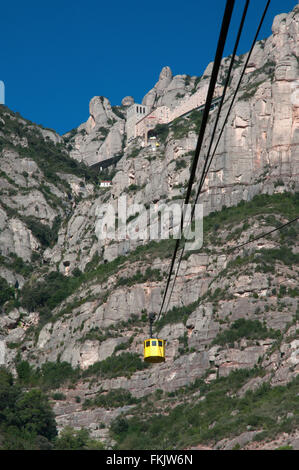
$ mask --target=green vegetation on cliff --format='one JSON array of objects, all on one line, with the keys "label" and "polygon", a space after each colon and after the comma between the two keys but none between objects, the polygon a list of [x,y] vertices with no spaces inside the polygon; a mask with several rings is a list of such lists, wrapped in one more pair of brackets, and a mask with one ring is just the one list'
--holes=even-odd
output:
[{"label": "green vegetation on cliff", "polygon": [[[74,271],[73,276],[66,277],[61,273],[54,271],[40,278],[32,276],[23,287],[17,300],[11,299],[10,309],[14,306],[22,306],[30,311],[37,310],[41,315],[41,326],[48,321],[53,321],[58,316],[71,313],[73,308],[78,307],[85,299],[73,300],[67,304],[54,317],[53,310],[80,288],[89,283],[97,282],[104,283],[113,275],[117,275],[116,286],[132,285],[149,281],[161,281],[163,274],[148,266],[144,274],[138,271],[129,278],[124,277],[121,272],[127,265],[139,261],[150,265],[155,258],[163,259],[171,256],[176,241],[172,239],[158,241],[151,241],[147,244],[138,247],[126,256],[121,256],[108,263],[103,263],[103,259],[96,253],[90,263],[87,264],[85,272]],[[228,230],[236,224],[244,222],[248,223],[249,218],[259,216],[261,224],[278,224],[274,214],[281,215],[288,219],[294,218],[299,212],[299,194],[282,193],[284,194],[264,195],[257,196],[247,203],[242,202],[235,207],[225,208],[204,218],[204,241],[208,243],[209,238],[220,232],[220,227]],[[221,272],[222,278],[239,270],[242,266],[246,267],[249,263],[254,263],[256,272],[273,273],[277,263],[282,263],[288,266],[292,266],[298,262],[298,254],[293,253],[292,248],[293,243],[297,236],[297,226],[293,225],[276,234],[280,239],[282,244],[279,248],[261,249],[249,254],[238,255],[228,263],[227,267]],[[181,308],[175,307],[172,311],[165,313],[157,326],[160,330],[164,324],[185,321],[188,317],[203,300],[214,302],[227,295],[227,291],[219,292],[213,292],[211,287],[208,292],[192,305]],[[28,276],[30,272],[30,265],[17,258],[10,261],[6,260],[4,264],[8,266],[15,264],[18,272],[25,272],[28,266]],[[186,252],[185,259],[189,257],[192,252]],[[104,302],[109,292],[102,300]]]},{"label": "green vegetation on cliff", "polygon": [[105,394],[103,393],[98,393],[94,399],[88,399],[84,401],[83,407],[84,409],[96,407],[102,407],[107,409],[121,407],[136,404],[142,400],[134,397],[132,395],[129,391],[120,388],[111,390]]},{"label": "green vegetation on cliff", "polygon": [[[58,436],[54,413],[52,409],[48,398],[43,391],[36,387],[28,390],[28,382],[24,380],[24,376],[16,381],[13,378],[11,373],[2,366],[0,369],[0,450],[90,450],[95,449],[99,450],[103,449],[103,445],[99,442],[94,440],[89,437],[89,431],[85,429],[75,430],[67,426]],[[19,376],[22,375],[21,368],[24,375],[24,362],[19,371]],[[26,390],[23,388],[25,381],[27,386]],[[47,374],[49,377],[49,370]]]},{"label": "green vegetation on cliff", "polygon": [[270,338],[278,339],[281,335],[281,331],[270,329],[270,330],[258,320],[249,320],[242,318],[240,318],[233,323],[230,328],[218,334],[214,339],[212,343],[213,344],[223,345],[237,341],[242,338],[250,339],[254,340]]},{"label": "green vegetation on cliff", "polygon": [[[0,121],[0,130],[4,134],[0,138],[0,152],[5,148],[13,148],[18,151],[22,157],[28,157],[34,160],[42,171],[47,179],[55,184],[58,181],[64,185],[66,184],[58,177],[57,172],[62,173],[74,174],[79,177],[83,177],[87,180],[93,181],[95,177],[93,173],[87,166],[72,159],[64,149],[64,144],[55,143],[49,138],[43,136],[40,129],[37,125],[26,120],[3,105],[0,105],[0,116],[4,122]],[[13,144],[16,135],[19,138],[26,138],[29,146],[22,146],[18,144]]]},{"label": "green vegetation on cliff", "polygon": [[[226,437],[232,438],[249,429],[257,432],[255,440],[272,438],[278,434],[285,432],[289,433],[299,426],[299,408],[298,404],[299,386],[299,376],[286,386],[277,386],[273,388],[266,381],[255,391],[248,391],[240,397],[237,393],[249,379],[263,375],[259,369],[250,370],[240,370],[232,372],[228,377],[222,377],[207,385],[203,380],[197,380],[192,386],[186,387],[171,394],[171,398],[164,397],[155,403],[155,413],[148,413],[148,402],[137,407],[132,417],[119,416],[111,425],[111,435],[117,442],[117,449],[182,449],[193,445],[204,444],[213,445]],[[183,403],[179,405],[172,406],[175,399]]]},{"label": "green vegetation on cliff", "polygon": [[122,376],[128,377],[137,371],[151,367],[141,359],[139,354],[130,352],[124,352],[118,355],[114,354],[103,360],[95,363],[82,371],[78,367],[74,369],[70,363],[64,361],[50,362],[45,362],[39,367],[35,368],[26,361],[21,359],[20,354],[17,358],[16,367],[19,382],[22,386],[37,387],[45,391],[56,389],[63,385],[76,383],[80,379],[87,379],[91,377],[112,378]]},{"label": "green vegetation on cliff", "polygon": [[0,449],[18,450],[37,449],[48,449],[52,448],[52,443],[57,434],[56,425],[54,415],[47,398],[40,390],[36,389],[28,391],[23,391],[19,384],[15,383],[11,374],[3,368],[0,368]]},{"label": "green vegetation on cliff", "polygon": [[13,299],[14,297],[14,289],[11,287],[10,287],[5,278],[0,277],[0,307],[7,301]]}]

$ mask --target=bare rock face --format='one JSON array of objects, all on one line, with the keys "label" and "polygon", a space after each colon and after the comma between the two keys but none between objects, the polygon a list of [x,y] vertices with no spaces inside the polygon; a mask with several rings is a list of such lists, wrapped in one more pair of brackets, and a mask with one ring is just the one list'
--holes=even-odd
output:
[{"label": "bare rock face", "polygon": [[[33,252],[40,250],[41,243],[29,228],[27,220],[35,220],[42,227],[46,230],[50,229],[56,217],[62,214],[62,209],[57,202],[55,208],[52,203],[54,197],[58,201],[65,196],[65,192],[49,182],[43,187],[44,177],[42,172],[35,161],[29,157],[24,158],[17,150],[10,147],[5,147],[1,153],[1,173],[0,180],[2,195],[1,193],[0,214],[0,254],[6,256],[13,253],[25,261],[30,261]],[[56,144],[55,136],[56,134],[53,132],[53,138]]]},{"label": "bare rock face", "polygon": [[61,357],[62,360],[71,363],[74,368],[78,366],[83,370],[87,369],[90,366],[97,362],[105,360],[107,357],[111,356],[114,351],[116,346],[124,342],[124,338],[110,338],[100,344],[96,341],[87,340],[83,344],[75,346],[71,344],[67,347],[65,349]]},{"label": "bare rock face", "polygon": [[19,208],[21,214],[28,216],[34,216],[42,222],[51,225],[53,221],[57,214],[57,212],[53,210],[51,206],[49,206],[42,193],[37,190],[32,190],[29,195],[16,195],[11,198],[11,202],[15,208]]},{"label": "bare rock face", "polygon": [[152,107],[156,102],[159,97],[165,93],[165,91],[171,83],[172,81],[173,76],[170,67],[166,66],[161,70],[158,82],[156,84],[153,89],[148,92],[145,96],[142,101],[142,104],[145,105]]},{"label": "bare rock face", "polygon": [[[273,156],[276,165],[276,152],[291,152],[298,139],[297,120],[298,99],[291,106],[298,89],[298,50],[297,39],[298,33],[297,6],[291,13],[279,15],[274,19],[272,30],[274,35],[256,44],[245,74],[241,90],[215,157],[215,162],[218,157],[226,160],[215,165],[221,170],[211,171],[211,177],[218,176],[220,180],[212,180],[210,185],[219,187],[220,182],[228,185],[233,183],[224,181],[227,173],[231,174],[235,183],[247,184],[249,175],[260,172],[265,165],[271,165],[268,159]],[[86,123],[79,126],[77,135],[72,143],[73,147],[71,154],[74,158],[85,162],[89,165],[121,153],[124,134],[124,122],[113,111],[106,97],[94,97],[90,103],[90,117]],[[183,98],[190,96],[196,91],[206,86],[214,64],[210,62],[201,78],[184,75],[173,75],[169,66],[164,66],[160,73],[158,82],[143,98],[142,103],[152,108],[166,106],[172,109],[178,106]],[[242,55],[234,72],[231,83],[230,95],[237,84],[246,55]],[[221,63],[221,67],[217,86],[221,86],[229,65],[229,58],[223,58]],[[231,200],[233,204],[239,202],[238,193],[245,192],[243,186],[240,190],[228,195],[224,205]],[[130,95],[123,99],[124,106],[129,106],[135,102]],[[281,146],[285,141],[290,145],[289,150],[275,147],[277,141]],[[252,197],[261,187],[248,189],[248,197]],[[249,154],[252,152],[251,143],[258,139],[255,154]],[[215,195],[218,203],[220,196],[208,193],[210,204]],[[222,142],[225,142],[226,152],[231,158],[227,160]],[[238,159],[238,167],[234,172],[235,158]],[[289,157],[283,156],[283,166]],[[255,161],[249,163],[249,159],[254,157]],[[284,174],[288,174],[288,170],[283,168]],[[223,111],[226,112],[229,102]],[[267,152],[268,158],[264,158]],[[255,80],[256,86],[252,85]]]},{"label": "bare rock face", "polygon": [[94,128],[97,126],[103,126],[107,125],[108,118],[113,116],[112,115],[110,103],[108,99],[104,97],[100,96],[96,96],[91,99],[89,106],[90,116],[86,124],[86,130],[90,132]]},{"label": "bare rock face", "polygon": [[1,252],[3,255],[7,255],[10,253],[14,253],[25,261],[29,261],[31,258],[32,252],[37,250],[40,245],[36,238],[32,234],[31,232],[24,223],[18,219],[9,219],[5,213],[0,208],[0,225],[1,229],[0,238]]},{"label": "bare rock face", "polygon": [[[172,72],[169,66],[164,66],[166,67],[163,67],[160,73],[159,77],[159,81],[160,83],[164,82],[164,86],[165,85],[169,84],[173,76]],[[164,87],[165,89],[165,86]]]},{"label": "bare rock face", "polygon": [[166,106],[171,109],[175,107],[179,104],[181,98],[189,91],[189,92],[193,89],[196,77],[190,77],[186,75],[179,75],[173,76],[171,69],[167,66],[164,66],[160,74],[159,80],[156,84],[153,89],[148,92],[144,97],[142,101],[142,104],[152,107],[162,106]]},{"label": "bare rock face", "polygon": [[166,66],[161,70],[159,77],[159,80],[155,87],[157,91],[165,90],[171,82],[173,77],[170,67]]},{"label": "bare rock face", "polygon": [[56,144],[58,143],[62,143],[63,140],[61,136],[55,132],[48,129],[45,129],[41,128],[40,131],[43,136],[45,139],[49,139],[52,141]]},{"label": "bare rock face", "polygon": [[[299,107],[297,78],[299,74],[298,63],[298,6],[290,14],[276,17],[273,24],[273,35],[266,40],[258,42],[254,50],[241,87],[205,182],[200,201],[204,206],[204,214],[219,210],[224,206],[233,206],[243,200],[248,201],[258,194],[291,191],[298,189],[299,155]],[[149,148],[142,148],[138,139],[121,150],[124,133],[124,121],[115,114],[106,98],[94,97],[90,106],[91,116],[74,138],[76,149],[70,153],[89,164],[97,162],[124,150],[124,156],[117,165],[111,188],[105,196],[108,203],[115,201],[119,196],[127,194],[129,203],[154,204],[183,196],[184,186],[188,180],[191,157],[190,152],[194,151],[198,134],[192,129],[187,131],[183,137],[175,138],[170,130],[164,145],[153,153]],[[61,251],[75,263],[82,269],[95,253],[104,249],[104,259],[110,261],[136,248],[140,243],[128,240],[117,243],[98,243],[93,239],[97,222],[96,207],[102,205],[103,198],[99,198],[93,202],[83,201],[76,205],[65,230],[60,232],[58,243],[52,252],[55,262],[62,260]],[[158,83],[146,96],[156,105],[166,101],[188,78],[189,84],[184,86],[184,91],[191,93],[196,78],[182,75],[173,76],[169,67],[163,67]],[[246,56],[240,56],[238,65],[235,69],[229,94],[233,92]],[[211,114],[203,155],[207,151],[216,112]],[[248,278],[238,280],[240,295],[245,296],[248,285]],[[222,59],[222,72],[227,69],[230,60]],[[79,243],[87,247],[83,257],[79,253]],[[185,159],[185,168],[177,169],[180,159]],[[207,81],[204,77],[197,87],[205,87]],[[209,75],[212,64],[208,65],[203,77]],[[131,184],[137,187],[134,193],[127,191]],[[110,127],[105,127],[110,119],[117,121]],[[203,159],[201,159],[198,171],[198,178],[201,172]],[[137,220],[131,223],[133,229],[137,229]],[[224,107],[223,116],[227,112],[228,102]],[[181,126],[191,126],[183,120]],[[137,152],[136,158],[131,158],[132,152]],[[278,323],[278,315],[271,320]]]},{"label": "bare rock face", "polygon": [[[121,152],[123,147],[124,123],[125,121],[113,112],[109,100],[101,96],[97,96],[91,99],[89,107],[90,112],[90,116],[86,123],[80,124],[74,137],[71,137],[70,144],[71,146],[70,155],[74,158],[88,165],[91,165],[113,157]],[[66,138],[70,138],[70,134],[66,134]]]},{"label": "bare rock face", "polygon": [[237,446],[238,446],[238,448],[242,447],[253,440],[257,433],[257,431],[248,431],[243,433],[237,437],[233,439],[224,439],[218,442],[216,446],[214,448],[218,450],[232,450]]},{"label": "bare rock face", "polygon": [[[275,18],[273,25],[273,36],[269,37],[263,44],[259,43],[255,46],[242,89],[230,115],[228,124],[225,129],[205,184],[205,193],[202,197],[207,212],[214,209],[218,204],[229,205],[250,199],[259,192],[273,193],[274,188],[273,183],[279,179],[285,187],[290,189],[298,182],[298,136],[299,132],[298,109],[299,103],[297,95],[299,71],[298,58],[298,6],[288,15],[280,15]],[[268,174],[261,185],[261,176],[264,172]],[[206,147],[211,136],[207,135]],[[234,75],[232,85],[236,84]],[[228,106],[224,106],[224,115]],[[250,78],[253,72],[254,80]]]}]

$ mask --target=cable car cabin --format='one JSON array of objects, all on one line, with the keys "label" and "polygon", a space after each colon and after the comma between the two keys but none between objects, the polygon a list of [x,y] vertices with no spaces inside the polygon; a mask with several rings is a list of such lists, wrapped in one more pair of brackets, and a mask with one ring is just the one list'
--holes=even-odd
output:
[{"label": "cable car cabin", "polygon": [[155,338],[149,338],[144,341],[144,361],[150,363],[158,363],[165,362],[165,346],[166,340]]}]

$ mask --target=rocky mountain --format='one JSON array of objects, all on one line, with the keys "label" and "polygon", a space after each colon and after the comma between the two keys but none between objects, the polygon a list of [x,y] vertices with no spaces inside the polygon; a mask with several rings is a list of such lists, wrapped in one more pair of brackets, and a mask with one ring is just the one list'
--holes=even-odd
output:
[{"label": "rocky mountain", "polygon": [[[0,106],[0,360],[24,387],[38,386],[50,393],[58,427],[88,428],[92,437],[117,448],[274,448],[285,445],[298,449],[299,431],[298,414],[299,328],[298,307],[298,223],[253,242],[238,250],[233,248],[298,216],[299,130],[299,5],[291,13],[278,15],[273,21],[272,36],[256,44],[239,92],[206,180],[201,198],[204,213],[203,248],[185,253],[167,310],[155,327],[160,337],[167,339],[166,364],[147,366],[142,359],[143,341],[148,334],[148,313],[159,312],[174,245],[174,238],[154,239],[139,236],[149,225],[148,208],[181,203],[184,196],[203,111],[196,109],[154,129],[157,145],[146,145],[140,136],[128,142],[126,138],[126,111],[135,100],[127,96],[120,106],[112,107],[106,97],[94,97],[90,103],[90,116],[87,122],[63,136],[34,124],[4,106]],[[173,76],[169,67],[163,67],[157,84],[143,98],[142,105],[150,107],[166,106],[173,110],[186,98],[207,87],[213,66],[209,63],[202,77]],[[98,230],[105,211],[110,206],[120,218],[119,201],[122,197],[127,201],[127,236],[120,239],[99,239]],[[223,111],[224,117],[246,58],[245,54],[238,57]],[[210,118],[198,173],[199,178],[216,116],[213,110]],[[224,58],[217,84],[223,85],[230,60]],[[116,156],[121,157],[115,165],[101,169],[101,163]],[[159,227],[159,219],[156,215],[151,223],[154,233]],[[103,180],[112,181],[111,186],[100,186]]]}]

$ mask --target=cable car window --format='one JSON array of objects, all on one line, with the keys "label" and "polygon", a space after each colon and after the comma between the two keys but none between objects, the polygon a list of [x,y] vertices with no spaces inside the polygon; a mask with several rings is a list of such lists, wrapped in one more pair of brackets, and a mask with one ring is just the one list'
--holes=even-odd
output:
[{"label": "cable car window", "polygon": [[146,341],[146,347],[149,347],[150,345],[150,341]]},{"label": "cable car window", "polygon": [[156,341],[152,341],[152,346],[156,346],[157,344],[156,345],[157,342]]},{"label": "cable car window", "polygon": [[158,344],[161,348],[163,346],[163,342],[160,340],[159,339]]}]

